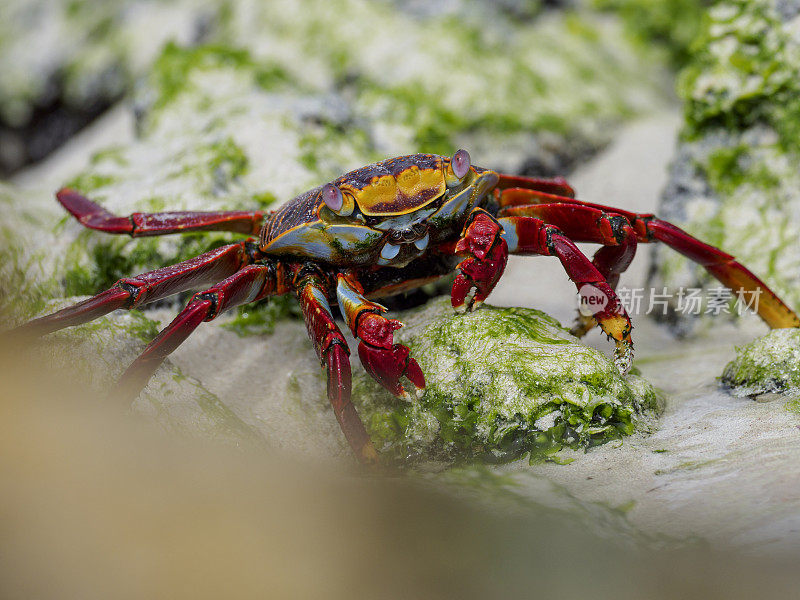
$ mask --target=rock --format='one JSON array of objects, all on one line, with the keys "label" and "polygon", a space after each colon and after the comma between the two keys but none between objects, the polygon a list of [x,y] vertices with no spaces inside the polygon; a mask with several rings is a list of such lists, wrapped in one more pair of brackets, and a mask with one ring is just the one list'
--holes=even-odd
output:
[{"label": "rock", "polygon": [[[800,250],[797,245],[800,229],[800,82],[796,75],[800,65],[800,2],[783,2],[738,0],[715,5],[691,63],[682,74],[680,93],[686,101],[686,119],[681,142],[658,214],[703,240],[734,255],[792,306],[800,308]],[[719,287],[719,283],[707,276],[703,270],[668,248],[654,250],[654,266],[650,283],[655,288]],[[678,333],[688,333],[695,326],[696,316],[674,313],[669,318]]]},{"label": "rock", "polygon": [[772,393],[800,393],[800,329],[775,329],[765,336],[737,349],[737,357],[726,366],[721,380],[735,395],[744,396],[764,395]]},{"label": "rock", "polygon": [[464,315],[454,314],[448,299],[440,299],[400,316],[408,325],[396,333],[396,341],[408,345],[426,376],[427,387],[422,398],[406,402],[393,397],[360,370],[354,378],[354,401],[381,453],[405,461],[427,459],[450,461],[473,459],[508,461],[529,453],[532,460],[540,459],[562,448],[585,448],[627,435],[659,413],[661,400],[650,384],[636,376],[622,377],[608,357],[573,338],[558,322],[538,310],[484,306],[480,310]]},{"label": "rock", "polygon": [[130,91],[167,41],[186,47],[204,42],[231,49],[248,49],[257,61],[277,64],[307,90],[329,92],[347,90],[362,117],[380,120],[375,131],[382,155],[396,154],[399,147],[451,152],[455,134],[463,137],[475,149],[493,150],[487,135],[503,133],[508,141],[503,168],[530,163],[562,172],[576,160],[565,148],[574,145],[581,155],[609,141],[614,121],[657,104],[666,89],[662,70],[652,68],[659,53],[626,41],[616,20],[574,6],[543,12],[539,3],[504,1],[500,7],[472,1],[454,2],[436,9],[359,0],[276,2],[206,0],[202,2],[145,0],[47,2],[16,0],[5,4],[0,27],[0,56],[7,67],[0,76],[0,120],[4,142],[0,168],[9,172],[29,161],[39,159],[119,97]]},{"label": "rock", "polygon": [[133,79],[142,74],[168,39],[188,44],[204,37],[204,25],[214,18],[222,3],[160,0],[76,0],[57,2],[46,0],[4,0],[0,13],[0,105],[0,175],[14,171],[27,163],[39,160],[87,124],[130,89]]}]

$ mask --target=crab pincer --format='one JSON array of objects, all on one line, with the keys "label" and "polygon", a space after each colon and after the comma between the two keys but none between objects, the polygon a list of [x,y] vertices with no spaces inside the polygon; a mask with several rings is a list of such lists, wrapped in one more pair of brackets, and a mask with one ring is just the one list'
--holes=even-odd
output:
[{"label": "crab pincer", "polygon": [[404,325],[400,321],[386,318],[374,312],[364,312],[359,317],[356,333],[360,340],[358,351],[361,362],[367,372],[379,383],[394,395],[406,399],[410,399],[410,393],[399,381],[404,376],[413,388],[412,390],[417,397],[421,397],[425,387],[425,378],[416,360],[410,356],[410,351],[406,346],[394,343],[393,332]]},{"label": "crab pincer", "polygon": [[455,252],[469,256],[457,265],[458,273],[451,289],[451,303],[456,310],[465,312],[477,309],[489,295],[504,272],[508,257],[508,245],[502,237],[502,228],[493,217],[481,209],[476,210],[455,247]]}]

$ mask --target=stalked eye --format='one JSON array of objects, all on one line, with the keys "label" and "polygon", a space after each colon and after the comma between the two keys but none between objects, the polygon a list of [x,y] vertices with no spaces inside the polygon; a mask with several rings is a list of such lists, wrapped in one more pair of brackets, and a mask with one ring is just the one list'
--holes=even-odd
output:
[{"label": "stalked eye", "polygon": [[465,149],[460,149],[453,155],[452,164],[453,173],[460,179],[466,175],[471,166],[469,153]]},{"label": "stalked eye", "polygon": [[326,184],[322,190],[322,197],[324,202],[330,210],[336,212],[340,211],[343,205],[343,196],[341,190],[337,187],[331,184]]}]

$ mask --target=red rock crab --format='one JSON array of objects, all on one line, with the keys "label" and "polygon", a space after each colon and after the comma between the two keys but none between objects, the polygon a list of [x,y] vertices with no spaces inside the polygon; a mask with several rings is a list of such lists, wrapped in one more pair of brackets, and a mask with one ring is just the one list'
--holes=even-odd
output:
[{"label": "red rock crab", "polygon": [[[641,214],[577,200],[567,181],[505,175],[473,165],[467,152],[459,149],[452,157],[418,154],[388,159],[356,170],[302,194],[272,212],[257,211],[136,213],[118,217],[73,190],[63,189],[56,194],[60,203],[84,226],[104,232],[138,237],[202,230],[220,230],[260,236],[215,249],[184,262],[118,281],[114,286],[89,299],[21,326],[15,333],[40,335],[91,320],[118,308],[130,309],[188,290],[212,286],[194,295],[177,317],[165,327],[121,377],[116,395],[127,403],[136,397],[160,363],[201,324],[232,308],[273,295],[295,293],[301,305],[308,332],[328,376],[328,398],[348,442],[360,460],[370,463],[379,459],[364,426],[350,400],[351,378],[348,346],[332,314],[330,303],[337,302],[349,329],[359,341],[358,354],[367,372],[392,393],[401,397],[424,389],[425,377],[407,347],[393,342],[393,332],[403,324],[382,315],[387,309],[373,300],[415,288],[456,270],[451,296],[455,309],[474,310],[486,299],[503,273],[509,253],[556,256],[577,288],[589,285],[602,301],[592,316],[580,316],[572,332],[581,336],[597,324],[615,342],[616,365],[625,373],[632,361],[631,320],[614,292],[619,277],[633,259],[638,243],[661,241],[700,264],[727,287],[761,293],[758,313],[772,327],[800,327],[798,316],[732,256],[702,242],[651,214]],[[587,242],[603,245],[590,261],[574,243]]]}]

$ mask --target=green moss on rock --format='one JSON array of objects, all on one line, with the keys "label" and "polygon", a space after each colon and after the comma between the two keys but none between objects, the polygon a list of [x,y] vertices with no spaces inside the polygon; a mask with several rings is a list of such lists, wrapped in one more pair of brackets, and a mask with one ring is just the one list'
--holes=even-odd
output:
[{"label": "green moss on rock", "polygon": [[404,315],[407,326],[396,333],[397,340],[408,345],[426,376],[427,387],[421,399],[407,402],[393,398],[364,374],[354,377],[354,400],[381,452],[402,460],[429,458],[456,461],[476,458],[491,461],[507,461],[529,453],[533,460],[544,457],[564,447],[585,448],[632,433],[643,415],[659,412],[660,397],[648,383],[637,376],[622,377],[605,354],[581,344],[552,318],[535,309],[484,307],[472,314],[455,315],[446,298]]},{"label": "green moss on rock", "polygon": [[283,296],[268,298],[257,303],[242,306],[237,309],[234,317],[225,321],[222,326],[232,331],[241,337],[256,335],[265,335],[273,333],[275,325],[280,319],[291,317],[301,318],[302,314],[298,302],[294,295],[288,294]]},{"label": "green moss on rock", "polygon": [[728,131],[742,131],[756,124],[767,125],[778,134],[780,144],[786,148],[800,149],[800,82],[796,75],[800,59],[800,42],[797,38],[793,19],[783,18],[777,0],[729,0],[718,4],[709,11],[709,18],[703,33],[693,46],[694,54],[691,64],[682,74],[679,90],[686,102],[687,127],[684,133],[689,136],[700,134],[711,128],[721,127]]},{"label": "green moss on rock", "polygon": [[737,349],[737,357],[726,366],[722,376],[722,382],[733,390],[738,395],[753,395],[772,392],[789,392],[800,393],[800,329],[777,329],[743,347]]}]

